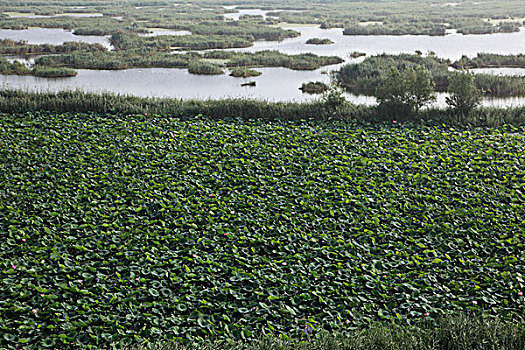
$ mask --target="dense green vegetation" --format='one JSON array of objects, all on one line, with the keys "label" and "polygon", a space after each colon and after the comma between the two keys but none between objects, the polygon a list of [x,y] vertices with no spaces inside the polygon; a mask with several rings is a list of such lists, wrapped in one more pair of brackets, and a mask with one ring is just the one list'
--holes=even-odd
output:
[{"label": "dense green vegetation", "polygon": [[[453,73],[448,69],[452,64],[449,60],[441,59],[432,55],[425,56],[414,54],[407,54],[391,55],[383,54],[381,55],[368,57],[361,63],[346,65],[334,74],[340,84],[353,93],[374,94],[376,90],[376,87],[380,85],[386,73],[392,68],[402,71],[420,66],[430,71],[433,83],[436,91],[448,91],[449,78]],[[487,74],[474,74],[474,84],[487,95],[498,96],[510,96],[523,95],[525,92],[525,78],[517,76],[499,76]]]},{"label": "dense green vegetation", "polygon": [[311,38],[306,41],[306,44],[319,45],[326,45],[333,44],[333,41],[327,38],[323,39],[319,38]]},{"label": "dense green vegetation", "polygon": [[[523,56],[483,54],[453,62],[430,55],[369,56],[363,63],[344,66],[335,76],[351,92],[377,95],[379,106],[357,106],[347,102],[339,89],[317,82],[302,85],[302,91],[324,90],[320,99],[307,103],[275,103],[251,100],[188,101],[66,91],[53,93],[0,89],[0,349],[38,348],[65,349],[118,347],[123,343],[160,342],[150,349],[165,348],[209,348],[300,349],[477,349],[522,350],[525,346],[524,218],[525,108],[478,108],[481,96],[513,96],[523,94],[525,78],[451,72],[450,68],[525,67]],[[75,35],[108,35],[113,51],[97,44],[36,45],[1,39],[0,54],[25,56],[41,55],[31,67],[0,57],[0,73],[52,77],[75,76],[75,69],[121,69],[137,67],[187,68],[193,74],[221,74],[228,68],[233,76],[247,77],[261,74],[251,68],[272,66],[309,71],[344,61],[338,57],[322,57],[311,54],[287,55],[276,51],[248,52],[216,51],[251,46],[257,40],[281,40],[298,36],[297,32],[280,28],[283,22],[316,24],[324,28],[340,28],[348,35],[444,35],[452,29],[465,34],[516,32],[522,23],[525,11],[521,0],[448,3],[444,0],[397,1],[229,0],[238,9],[225,9],[223,0],[103,0],[4,0],[0,6],[0,28],[22,29],[34,26],[72,30]],[[277,18],[245,15],[239,21],[225,20],[224,14],[243,8],[264,8]],[[447,109],[421,109],[434,96],[433,89],[450,92]],[[144,36],[155,28],[188,31],[192,34]],[[48,18],[9,17],[8,12],[23,12]],[[328,39],[311,39],[310,44],[329,44]],[[91,18],[75,17],[79,13],[104,15]]]},{"label": "dense green vegetation", "polygon": [[172,49],[190,49],[194,50],[217,49],[248,47],[252,45],[253,38],[244,36],[234,37],[219,35],[196,35],[198,34],[179,36],[172,36],[166,35],[150,37],[140,37],[136,35],[120,32],[112,35],[111,42],[117,51],[144,49],[158,51],[169,51]]},{"label": "dense green vegetation", "polygon": [[200,57],[190,54],[181,54],[175,55],[165,52],[152,54],[142,51],[130,51],[124,53],[112,51],[108,52],[98,52],[88,53],[76,52],[69,54],[42,56],[34,60],[37,65],[49,67],[66,67],[76,69],[112,69],[143,68],[163,67],[166,68],[186,68],[191,61]]},{"label": "dense green vegetation", "polygon": [[419,322],[451,313],[472,312],[523,323],[524,199],[522,188],[524,154],[522,128],[481,129],[398,125],[398,121],[373,125],[338,122],[275,122],[228,120],[218,122],[198,116],[183,120],[155,115],[117,115],[26,113],[0,115],[0,208],[0,274],[0,309],[1,347],[37,346],[70,347],[91,344],[102,347],[120,339],[138,340],[144,338],[227,339],[267,335],[299,337],[305,329],[339,331],[365,327],[376,321]]},{"label": "dense green vegetation", "polygon": [[391,68],[395,68],[403,70],[409,67],[423,66],[432,73],[435,86],[438,91],[446,90],[447,85],[448,69],[449,61],[432,56],[424,56],[413,54],[409,54],[391,55],[383,54],[376,56],[369,56],[361,63],[345,65],[340,70],[336,72],[336,79],[347,89],[352,92],[361,93],[373,94],[377,86],[379,86],[382,78]]},{"label": "dense green vegetation", "polygon": [[322,82],[310,82],[306,83],[303,83],[301,87],[299,89],[306,93],[310,93],[315,94],[322,93],[328,90],[329,86],[326,84]]},{"label": "dense green vegetation", "polygon": [[405,24],[393,23],[385,23],[373,25],[368,25],[364,26],[357,23],[345,26],[343,33],[345,35],[429,35],[434,36],[445,35],[446,26],[429,22],[427,23],[424,22],[420,23],[409,23]]}]

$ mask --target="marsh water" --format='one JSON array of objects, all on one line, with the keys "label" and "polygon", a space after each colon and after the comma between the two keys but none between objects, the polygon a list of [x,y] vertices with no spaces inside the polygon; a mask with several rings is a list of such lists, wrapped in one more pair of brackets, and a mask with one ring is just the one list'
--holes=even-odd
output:
[{"label": "marsh water", "polygon": [[[7,87],[41,91],[56,91],[68,89],[78,89],[95,92],[107,91],[122,94],[157,97],[217,99],[231,97],[261,99],[273,101],[306,101],[319,97],[303,93],[298,89],[304,83],[311,81],[330,82],[330,71],[337,69],[339,65],[320,68],[313,71],[295,71],[283,68],[260,68],[261,76],[247,79],[235,78],[225,75],[214,76],[192,75],[184,69],[166,69],[162,68],[140,69],[131,69],[115,71],[79,70],[77,77],[53,79],[27,76],[0,75],[0,84]],[[479,52],[506,54],[516,54],[522,52],[525,47],[525,28],[515,33],[480,35],[462,35],[453,32],[445,36],[344,36],[341,29],[323,29],[313,26],[285,26],[301,33],[299,37],[284,40],[280,42],[258,41],[252,47],[235,50],[242,51],[278,50],[286,54],[311,53],[322,55],[335,55],[345,59],[345,63],[358,62],[364,58],[355,59],[348,57],[351,52],[358,51],[371,55],[383,53],[414,53],[417,49],[425,53],[432,51],[439,57],[457,60],[463,55],[474,56]],[[68,41],[79,41],[102,44],[111,49],[108,37],[74,35],[70,32],[62,29],[29,28],[25,30],[0,30],[0,39],[25,40],[33,44],[53,43],[58,44]],[[499,99],[485,99],[483,104],[489,106],[513,106],[525,104],[525,97]],[[514,69],[509,68],[479,71],[485,73],[511,75],[525,75],[525,69]],[[355,103],[372,104],[376,102],[373,97],[346,94],[347,99]],[[335,44],[327,45],[306,45],[308,38],[330,38]],[[244,14],[266,15],[260,10],[242,10],[230,19],[234,20]],[[167,32],[158,30],[153,34],[183,35],[188,33],[179,31]],[[445,94],[438,94],[436,105],[445,106]],[[256,81],[256,87],[241,87],[241,82]],[[9,57],[10,60],[18,59],[27,63],[32,63],[22,58]]]},{"label": "marsh water", "polygon": [[33,44],[37,45],[42,44],[50,44],[59,45],[65,42],[75,42],[98,43],[109,49],[112,47],[109,41],[109,36],[90,36],[74,35],[72,31],[56,28],[40,28],[33,27],[23,30],[0,29],[0,39],[9,39],[17,41],[25,41],[29,44]]}]

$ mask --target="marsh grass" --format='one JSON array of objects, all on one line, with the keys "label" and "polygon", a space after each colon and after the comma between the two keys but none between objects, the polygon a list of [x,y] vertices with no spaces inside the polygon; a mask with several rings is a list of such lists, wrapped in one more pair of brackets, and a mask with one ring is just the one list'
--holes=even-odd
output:
[{"label": "marsh grass", "polygon": [[404,326],[392,324],[387,325],[378,323],[368,329],[352,331],[345,334],[331,334],[326,332],[313,335],[306,335],[300,339],[288,339],[281,337],[273,337],[259,338],[252,341],[242,340],[228,342],[206,342],[194,343],[166,342],[160,341],[142,345],[114,345],[112,349],[119,350],[187,350],[194,349],[213,350],[217,349],[234,350],[241,349],[254,350],[408,350],[525,350],[525,326],[521,324],[515,324],[495,319],[490,319],[477,316],[470,316],[462,315],[444,317],[439,319],[436,324],[429,321],[424,321],[414,326]]},{"label": "marsh grass", "polygon": [[466,115],[462,115],[451,109],[429,108],[412,115],[381,115],[376,107],[355,105],[347,102],[335,105],[329,94],[325,97],[307,103],[287,102],[273,102],[261,100],[241,99],[206,100],[186,100],[167,98],[152,98],[106,93],[93,93],[80,91],[42,92],[33,92],[14,89],[0,90],[0,110],[5,113],[46,111],[79,113],[86,112],[130,114],[139,113],[151,113],[184,118],[191,117],[199,114],[218,119],[232,118],[274,120],[354,120],[373,123],[393,120],[423,123],[481,126],[497,126],[505,124],[518,125],[525,125],[525,107],[503,108],[479,108]]}]

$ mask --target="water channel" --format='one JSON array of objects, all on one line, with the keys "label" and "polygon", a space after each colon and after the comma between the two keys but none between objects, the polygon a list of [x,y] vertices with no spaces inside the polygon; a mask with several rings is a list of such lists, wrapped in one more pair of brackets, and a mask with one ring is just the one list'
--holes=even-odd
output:
[{"label": "water channel", "polygon": [[[246,79],[234,78],[227,75],[213,76],[191,75],[184,69],[169,69],[159,68],[112,71],[78,70],[78,76],[71,78],[51,79],[26,76],[0,75],[0,86],[41,91],[57,91],[67,89],[78,89],[95,92],[107,91],[116,93],[152,97],[160,97],[214,99],[231,97],[261,99],[273,101],[308,101],[319,97],[302,93],[298,88],[304,83],[311,81],[330,82],[329,71],[337,69],[339,64],[310,71],[295,71],[283,68],[260,68],[262,76]],[[525,28],[515,33],[483,35],[464,35],[453,33],[443,36],[342,36],[342,29],[323,29],[313,26],[291,26],[285,27],[300,32],[301,36],[277,42],[257,41],[253,47],[234,50],[243,51],[278,50],[286,54],[311,53],[322,55],[336,55],[345,59],[345,63],[356,62],[363,59],[351,59],[348,54],[355,51],[363,52],[369,55],[384,53],[414,53],[417,49],[424,53],[432,51],[439,57],[457,60],[463,55],[474,56],[479,52],[506,54],[516,54],[524,51],[525,45]],[[29,28],[25,30],[0,30],[0,39],[25,40],[33,44],[41,44],[45,43],[58,44],[68,41],[80,41],[92,43],[100,43],[110,48],[108,37],[74,35],[70,32],[62,29]],[[525,104],[525,97],[499,99],[485,99],[483,104],[489,106],[513,106]],[[510,75],[525,75],[525,69],[505,68],[501,69],[477,70],[475,72]],[[347,99],[353,103],[373,104],[376,100],[372,97],[347,94]],[[306,45],[308,38],[330,38],[335,44],[327,45]],[[229,19],[233,20],[244,14],[266,15],[264,10],[241,10]],[[189,33],[178,31],[168,32],[155,29],[154,35],[184,35]],[[438,94],[436,105],[445,106],[445,94]],[[240,84],[247,81],[256,81],[256,87],[241,87]]]}]

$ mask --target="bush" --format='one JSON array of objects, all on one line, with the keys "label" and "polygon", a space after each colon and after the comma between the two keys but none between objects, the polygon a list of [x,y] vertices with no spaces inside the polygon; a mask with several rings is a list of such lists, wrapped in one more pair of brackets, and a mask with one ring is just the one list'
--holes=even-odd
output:
[{"label": "bush", "polygon": [[455,72],[449,79],[449,87],[450,97],[446,97],[446,103],[452,108],[458,111],[459,114],[464,115],[468,114],[477,106],[481,103],[482,97],[482,92],[478,89],[474,83],[474,77],[472,73],[460,72]]},{"label": "bush", "polygon": [[435,100],[434,86],[431,74],[428,70],[421,66],[417,66],[415,69],[409,68],[401,72],[396,68],[391,68],[385,77],[381,79],[380,83],[376,90],[376,97],[378,100],[380,109],[383,113],[394,114],[402,114],[411,115],[420,110],[425,105]]}]

